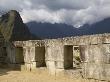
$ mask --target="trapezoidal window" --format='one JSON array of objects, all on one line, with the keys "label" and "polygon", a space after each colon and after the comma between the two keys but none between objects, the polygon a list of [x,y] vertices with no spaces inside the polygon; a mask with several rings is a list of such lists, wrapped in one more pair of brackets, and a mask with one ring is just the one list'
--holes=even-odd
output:
[{"label": "trapezoidal window", "polygon": [[36,67],[46,67],[45,58],[45,47],[36,47],[35,50],[35,55],[36,63]]},{"label": "trapezoidal window", "polygon": [[16,55],[15,56],[16,63],[20,64],[24,64],[24,60],[23,49],[22,47],[17,47],[15,50]]},{"label": "trapezoidal window", "polygon": [[73,65],[74,63],[73,67],[75,67],[79,68],[82,61],[84,61],[85,57],[85,46],[73,46]]},{"label": "trapezoidal window", "polygon": [[73,46],[73,60],[74,64],[73,62],[74,65],[79,65],[81,61],[80,52],[80,47],[78,46]]},{"label": "trapezoidal window", "polygon": [[64,68],[67,69],[72,69],[73,67],[73,46],[71,45],[65,45],[64,48]]}]

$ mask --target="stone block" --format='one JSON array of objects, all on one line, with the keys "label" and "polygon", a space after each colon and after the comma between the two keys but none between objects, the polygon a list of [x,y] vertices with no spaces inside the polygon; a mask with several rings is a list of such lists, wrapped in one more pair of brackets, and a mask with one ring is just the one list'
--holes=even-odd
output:
[{"label": "stone block", "polygon": [[36,68],[36,62],[32,62],[31,65],[31,70],[37,69]]},{"label": "stone block", "polygon": [[46,64],[50,74],[55,75],[56,72],[55,61],[46,61]]},{"label": "stone block", "polygon": [[62,61],[56,61],[55,64],[57,69],[64,69],[64,62]]},{"label": "stone block", "polygon": [[109,76],[110,78],[110,71],[109,67],[110,69],[110,64],[101,64],[89,63],[85,63],[84,66],[83,70],[84,74],[83,72],[85,78],[95,79],[104,80],[110,81],[108,80],[110,80]]},{"label": "stone block", "polygon": [[79,38],[79,44],[77,45],[86,45],[90,44],[90,38],[87,36],[81,36],[83,37]]},{"label": "stone block", "polygon": [[92,63],[90,62],[94,63],[92,62],[97,63],[101,63],[102,62],[103,64],[103,46],[101,45],[90,45],[86,47],[85,52],[85,62],[87,62]]},{"label": "stone block", "polygon": [[22,66],[22,70],[25,71],[31,71],[31,64],[29,63],[24,63],[26,64]]},{"label": "stone block", "polygon": [[109,81],[110,81],[110,64],[104,64],[103,68],[105,69],[106,75],[106,80]]},{"label": "stone block", "polygon": [[98,40],[97,36],[92,36],[88,37],[90,38],[90,44],[98,44]]},{"label": "stone block", "polygon": [[61,46],[49,46],[46,50],[45,59],[49,61],[63,61],[63,45]]},{"label": "stone block", "polygon": [[105,44],[101,45],[103,46],[103,62],[107,64],[110,64],[110,44]]},{"label": "stone block", "polygon": [[102,38],[103,43],[110,43],[110,35],[104,35]]}]

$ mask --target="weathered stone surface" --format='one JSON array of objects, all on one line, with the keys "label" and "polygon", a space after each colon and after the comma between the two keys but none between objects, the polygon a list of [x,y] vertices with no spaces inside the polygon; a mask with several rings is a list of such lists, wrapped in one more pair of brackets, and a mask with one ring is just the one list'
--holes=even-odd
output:
[{"label": "weathered stone surface", "polygon": [[63,51],[64,47],[59,45],[54,45],[52,46],[51,44],[50,46],[46,47],[46,56],[45,54],[46,60],[62,61],[63,61],[63,57],[64,59],[63,55]]},{"label": "weathered stone surface", "polygon": [[55,75],[56,71],[55,61],[46,61],[46,64],[48,69],[50,73],[51,74]]},{"label": "weathered stone surface", "polygon": [[[110,49],[109,34],[102,34],[98,35],[94,35],[71,37],[55,39],[38,40],[20,41],[11,42],[10,46],[8,42],[7,49],[8,56],[7,58],[10,63],[17,63],[21,64],[21,69],[27,70],[31,71],[37,68],[44,67],[46,67],[49,71],[49,73],[54,74],[63,73],[68,70],[68,74],[72,75],[73,72],[71,73],[70,74],[70,69],[76,73],[79,73],[75,75],[78,76],[89,79],[97,79],[97,81],[103,80],[106,81],[110,81],[109,76],[110,78]],[[79,60],[78,62],[75,58],[75,54],[79,54]],[[79,52],[77,53],[74,49],[76,48],[74,47],[78,47],[79,48]],[[23,55],[24,59],[24,66],[21,62],[22,58]],[[18,48],[22,48],[23,49],[23,53],[20,49]],[[81,69],[79,72],[79,67]],[[22,53],[22,55],[21,57],[21,53]],[[67,66],[68,68],[68,69],[66,68]],[[77,70],[78,72],[76,72]]]},{"label": "weathered stone surface", "polygon": [[64,69],[64,62],[62,61],[57,61],[55,62],[56,68],[57,69]]},{"label": "weathered stone surface", "polygon": [[[102,80],[109,81],[110,73],[109,74],[110,70],[110,51],[109,46],[110,48],[109,34],[101,34],[97,35],[81,36],[74,37],[71,37],[55,39],[38,40],[24,41],[18,41],[14,42],[14,45],[20,47],[20,46],[23,47],[24,55],[24,62],[28,64],[27,67],[29,69],[33,69],[39,67],[44,61],[46,64],[46,66],[49,71],[51,74],[55,74],[64,70],[64,71],[69,69],[65,69],[65,65],[67,66],[71,66],[75,68],[77,68],[78,65],[75,64],[77,63],[74,59],[74,53],[75,55],[74,47],[77,46],[78,46],[80,51],[79,52],[81,60],[81,64],[79,68],[82,68],[82,72],[80,69],[81,75],[82,77],[87,78]],[[65,50],[65,46],[71,47],[71,49],[67,48]],[[45,50],[42,48],[40,49],[39,47],[44,47],[45,49]],[[73,70],[75,69],[70,68]],[[56,71],[59,70],[61,71]],[[70,61],[71,59],[71,63]]]},{"label": "weathered stone surface", "polygon": [[15,57],[16,59],[15,54],[15,47],[10,43],[6,43],[8,44],[6,48],[7,48],[7,59],[8,63],[14,63],[15,65],[16,61]]},{"label": "weathered stone surface", "polygon": [[101,64],[89,63],[85,63],[84,66],[84,71],[83,69],[84,75],[87,79],[88,78],[94,79],[105,80],[110,80],[109,76],[110,78],[110,71],[109,67],[110,69],[110,64]]}]

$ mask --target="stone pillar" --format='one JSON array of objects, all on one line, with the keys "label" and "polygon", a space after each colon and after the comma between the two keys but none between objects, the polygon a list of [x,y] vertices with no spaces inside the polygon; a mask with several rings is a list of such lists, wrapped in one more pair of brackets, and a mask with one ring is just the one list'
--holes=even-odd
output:
[{"label": "stone pillar", "polygon": [[24,61],[25,65],[24,69],[26,70],[30,70],[30,71],[36,68],[35,55],[35,47],[23,47]]},{"label": "stone pillar", "polygon": [[31,68],[32,70],[36,69],[36,65],[35,54],[35,47],[30,47],[30,51],[31,59]]},{"label": "stone pillar", "polygon": [[52,75],[56,74],[57,71],[60,71],[64,69],[64,56],[63,52],[64,54],[63,49],[64,49],[63,46],[57,45],[52,45],[54,46],[51,45],[49,46],[47,46],[46,49],[46,53],[45,58],[47,67],[49,70],[50,74],[54,74]]}]

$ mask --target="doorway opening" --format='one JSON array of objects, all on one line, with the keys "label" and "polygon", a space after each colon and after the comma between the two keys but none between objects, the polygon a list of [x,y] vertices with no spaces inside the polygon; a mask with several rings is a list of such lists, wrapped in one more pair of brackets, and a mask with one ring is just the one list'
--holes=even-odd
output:
[{"label": "doorway opening", "polygon": [[6,47],[0,47],[0,63],[5,64],[7,63],[7,52]]},{"label": "doorway opening", "polygon": [[65,45],[64,48],[64,68],[67,69],[72,69],[73,67],[73,46],[71,45]]},{"label": "doorway opening", "polygon": [[35,57],[36,63],[36,67],[46,67],[45,56],[45,47],[35,47]]},{"label": "doorway opening", "polygon": [[24,60],[23,49],[22,47],[17,47],[15,50],[16,56],[15,54],[15,59],[17,64],[24,64]]}]

